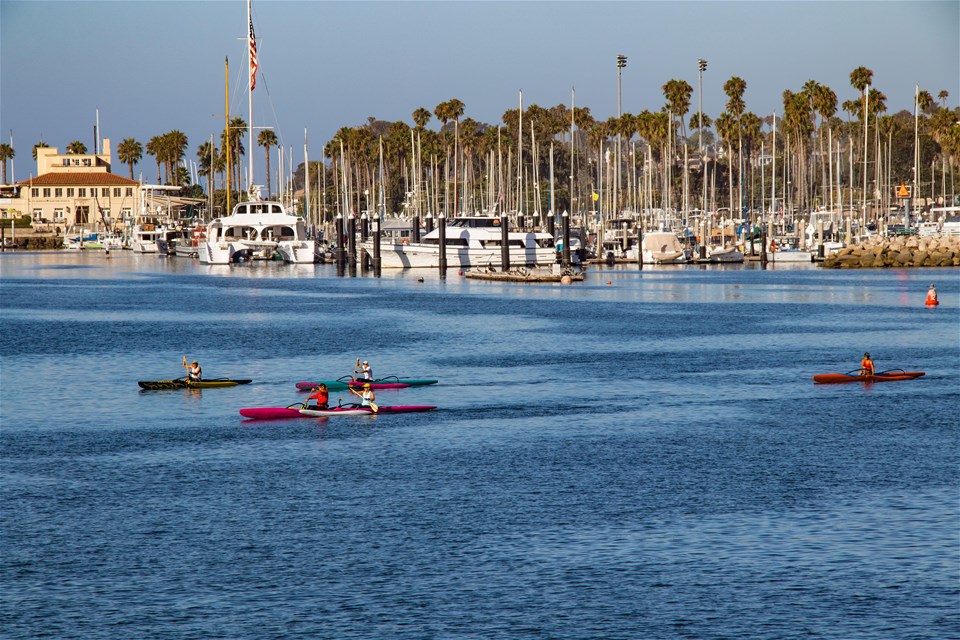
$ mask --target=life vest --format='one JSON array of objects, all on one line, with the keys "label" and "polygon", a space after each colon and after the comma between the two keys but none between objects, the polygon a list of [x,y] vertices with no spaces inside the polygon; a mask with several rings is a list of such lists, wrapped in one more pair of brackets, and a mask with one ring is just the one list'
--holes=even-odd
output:
[{"label": "life vest", "polygon": [[937,305],[938,303],[937,293],[934,289],[930,289],[927,294],[926,300],[925,304],[930,306]]},{"label": "life vest", "polygon": [[861,363],[861,370],[867,375],[873,375],[875,370],[872,360],[864,358]]}]

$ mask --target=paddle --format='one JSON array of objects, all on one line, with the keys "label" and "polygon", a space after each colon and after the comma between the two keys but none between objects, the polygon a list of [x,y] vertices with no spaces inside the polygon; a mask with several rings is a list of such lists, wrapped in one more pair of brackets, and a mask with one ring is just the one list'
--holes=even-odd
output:
[{"label": "paddle", "polygon": [[[377,413],[379,410],[379,406],[372,401],[367,402],[374,413]],[[350,387],[349,391],[354,394],[362,398],[363,398],[362,394]]]}]

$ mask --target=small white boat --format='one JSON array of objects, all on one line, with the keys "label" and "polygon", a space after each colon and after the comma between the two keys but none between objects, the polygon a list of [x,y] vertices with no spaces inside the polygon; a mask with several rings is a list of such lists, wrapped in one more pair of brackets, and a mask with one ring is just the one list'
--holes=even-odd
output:
[{"label": "small white boat", "polygon": [[813,261],[813,254],[809,251],[800,249],[788,248],[768,252],[768,259],[772,262],[777,262],[784,263],[788,262],[797,263],[804,262],[808,263]]},{"label": "small white boat", "polygon": [[715,263],[742,263],[744,260],[744,253],[735,246],[716,246],[707,248],[707,261]]},{"label": "small white boat", "polygon": [[157,246],[156,242],[162,228],[154,223],[145,222],[134,226],[132,235],[130,239],[130,248],[137,253],[157,253]]},{"label": "small white boat", "polygon": [[667,231],[653,232],[644,234],[642,242],[643,262],[653,264],[673,264],[686,263],[689,258],[675,233]]}]

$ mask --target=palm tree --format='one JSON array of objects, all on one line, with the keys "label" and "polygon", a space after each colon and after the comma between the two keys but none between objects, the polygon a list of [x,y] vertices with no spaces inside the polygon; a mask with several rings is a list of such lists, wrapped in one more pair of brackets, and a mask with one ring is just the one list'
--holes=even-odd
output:
[{"label": "palm tree", "polygon": [[423,130],[431,118],[432,116],[430,111],[423,107],[420,107],[414,111],[412,115],[417,130]]},{"label": "palm tree", "polygon": [[942,90],[938,93],[938,97],[941,102],[943,107],[946,107],[946,102],[949,95],[949,92],[946,90]]},{"label": "palm tree", "polygon": [[271,181],[270,158],[270,147],[278,145],[278,139],[275,132],[270,129],[264,129],[258,134],[257,143],[264,148],[265,160],[267,194],[268,200],[271,196]]},{"label": "palm tree", "polygon": [[[819,132],[821,156],[821,185],[826,184],[826,180],[824,174],[826,170],[823,160],[832,158],[832,136],[828,126],[828,148],[825,156],[823,152],[823,133],[824,125],[830,121],[836,113],[837,105],[837,95],[827,86],[818,84],[814,90],[813,103],[814,108],[820,116],[820,125]],[[829,195],[833,196],[832,179],[829,186]],[[832,178],[832,162],[827,163],[831,168],[830,175]]]},{"label": "palm tree", "polygon": [[920,111],[928,116],[933,114],[936,109],[936,104],[933,97],[929,91],[923,90],[918,93],[918,103]]},{"label": "palm tree", "polygon": [[141,159],[143,155],[143,149],[141,144],[134,138],[126,138],[118,145],[117,149],[118,157],[122,163],[128,164],[131,179],[133,179],[133,165]]},{"label": "palm tree", "polygon": [[163,141],[161,136],[153,136],[146,145],[145,149],[147,154],[154,156],[157,167],[157,183],[159,184],[161,180],[161,161],[163,146]]},{"label": "palm tree", "polygon": [[[728,101],[725,108],[736,121],[736,125],[738,141],[738,160],[742,153],[742,129],[741,118],[745,110],[745,104],[743,97],[747,85],[746,81],[734,75],[723,85],[723,89],[728,97]],[[742,161],[739,166],[738,177],[738,183],[742,188]],[[743,209],[742,194],[741,196],[741,210]]]},{"label": "palm tree", "polygon": [[15,150],[9,143],[0,143],[0,162],[2,162],[2,184],[7,184],[7,161],[11,159],[15,156]]},{"label": "palm tree", "polygon": [[32,151],[32,156],[35,161],[37,158],[37,149],[42,148],[49,148],[49,146],[41,137],[41,140],[33,146]]},{"label": "palm tree", "polygon": [[85,145],[79,140],[71,141],[67,146],[66,153],[69,154],[79,155],[83,155],[87,153],[87,149]]},{"label": "palm tree", "polygon": [[183,179],[180,173],[180,161],[183,157],[188,146],[187,136],[182,132],[175,129],[165,134],[167,156],[170,167],[170,175],[172,179],[172,184],[183,184]]},{"label": "palm tree", "polygon": [[216,150],[211,141],[208,140],[199,146],[196,153],[199,167],[198,171],[199,175],[206,176],[208,184],[207,193],[212,194],[214,190],[213,179],[215,170]]}]

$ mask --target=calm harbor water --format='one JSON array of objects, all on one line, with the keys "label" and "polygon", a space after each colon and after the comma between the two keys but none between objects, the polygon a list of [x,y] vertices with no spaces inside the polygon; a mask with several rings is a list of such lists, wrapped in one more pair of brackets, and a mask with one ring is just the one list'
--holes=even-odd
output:
[{"label": "calm harbor water", "polygon": [[[593,269],[585,282],[569,286],[498,284],[417,272],[385,272],[384,278],[336,278],[331,266],[251,265],[209,268],[192,261],[117,253],[112,256],[26,253],[0,254],[0,550],[0,636],[15,638],[960,638],[960,482],[960,281],[955,270],[864,271],[696,267]],[[244,421],[238,408],[297,403],[295,381],[348,374],[359,355],[370,360],[376,374],[441,378],[438,386],[377,393],[380,404],[436,404],[436,413],[263,422]],[[182,355],[200,360],[206,377],[254,378],[249,386],[199,391],[140,392],[136,380],[178,377]],[[814,386],[813,373],[853,370],[868,350],[880,370],[897,367],[928,372],[912,382]],[[922,305],[928,283],[936,281],[942,304],[932,311]]]}]

